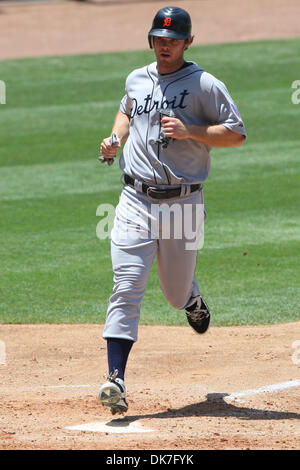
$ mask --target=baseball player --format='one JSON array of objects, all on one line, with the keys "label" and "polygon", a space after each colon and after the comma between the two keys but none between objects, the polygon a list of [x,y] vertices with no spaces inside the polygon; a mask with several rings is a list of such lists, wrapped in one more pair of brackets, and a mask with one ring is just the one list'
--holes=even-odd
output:
[{"label": "baseball player", "polygon": [[[193,42],[190,16],[185,10],[175,7],[165,7],[157,12],[148,35],[150,48],[154,49],[156,61],[142,68],[135,70],[127,77],[124,95],[114,121],[111,136],[101,141],[102,160],[112,163],[121,145],[125,143],[120,159],[120,167],[123,174],[124,184],[116,211],[114,225],[111,236],[111,254],[114,277],[113,293],[109,299],[103,338],[107,340],[108,369],[109,375],[106,382],[101,386],[98,397],[101,403],[109,408],[113,414],[126,412],[128,408],[124,378],[126,363],[133,344],[137,339],[140,308],[151,267],[155,258],[161,287],[166,298],[175,309],[183,310],[191,327],[199,334],[206,333],[210,322],[210,311],[202,296],[194,276],[197,259],[197,247],[186,248],[190,236],[186,228],[204,205],[203,184],[209,175],[210,165],[210,151],[212,147],[233,147],[242,145],[246,137],[245,127],[237,108],[226,87],[223,83],[193,62],[184,61],[184,53]],[[163,236],[159,212],[162,207],[169,209],[175,214],[170,224],[172,229],[182,228],[181,237],[170,230],[168,236]],[[196,227],[196,239],[201,231],[201,222]],[[188,208],[192,218],[183,218]]]}]

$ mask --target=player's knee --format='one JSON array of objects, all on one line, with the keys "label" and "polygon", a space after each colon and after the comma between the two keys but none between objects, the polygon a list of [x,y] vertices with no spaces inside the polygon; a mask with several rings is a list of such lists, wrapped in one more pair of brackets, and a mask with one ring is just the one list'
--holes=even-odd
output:
[{"label": "player's knee", "polygon": [[145,290],[145,283],[139,279],[135,278],[131,278],[129,281],[124,279],[120,281],[115,283],[111,300],[115,304],[121,306],[132,311],[132,315],[137,309],[136,313],[138,316],[139,312],[140,305],[144,296]]},{"label": "player's knee", "polygon": [[144,295],[145,287],[144,285],[138,282],[124,282],[115,286],[114,291],[117,294],[121,297],[127,298],[130,299],[142,297]]}]

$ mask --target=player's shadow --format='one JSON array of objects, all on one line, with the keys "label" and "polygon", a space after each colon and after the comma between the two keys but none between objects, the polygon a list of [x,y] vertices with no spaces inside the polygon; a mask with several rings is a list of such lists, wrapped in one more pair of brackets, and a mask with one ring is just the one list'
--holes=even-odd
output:
[{"label": "player's shadow", "polygon": [[251,408],[240,405],[235,405],[224,400],[224,398],[230,395],[226,393],[211,393],[206,395],[206,401],[201,402],[174,409],[169,409],[166,411],[156,413],[135,415],[127,415],[122,418],[114,419],[107,425],[116,426],[127,426],[134,421],[144,419],[166,419],[184,417],[233,417],[246,420],[272,420],[295,419],[300,419],[300,414],[291,412],[267,410]]}]

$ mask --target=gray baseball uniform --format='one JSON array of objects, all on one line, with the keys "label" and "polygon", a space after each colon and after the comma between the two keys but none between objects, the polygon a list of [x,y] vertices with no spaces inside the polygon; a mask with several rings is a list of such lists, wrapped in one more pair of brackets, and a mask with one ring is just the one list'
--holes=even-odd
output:
[{"label": "gray baseball uniform", "polygon": [[[202,183],[208,178],[210,167],[210,147],[192,139],[169,139],[165,145],[158,142],[161,131],[161,121],[160,109],[171,110],[178,119],[189,125],[207,125],[220,124],[237,133],[246,135],[245,127],[237,108],[224,84],[192,62],[188,62],[178,71],[165,75],[159,75],[155,62],[147,66],[133,71],[126,80],[126,93],[121,102],[120,110],[130,117],[130,133],[120,159],[120,167],[123,173],[134,179],[134,187],[125,184],[116,210],[115,225],[112,233],[111,250],[114,275],[114,290],[109,302],[103,338],[123,338],[136,341],[141,304],[153,260],[157,256],[157,268],[162,290],[169,302],[177,309],[183,309],[192,305],[201,293],[194,277],[198,249],[186,249],[187,237],[183,228],[181,238],[171,237],[167,239],[161,236],[161,227],[154,233],[149,228],[149,215],[153,220],[153,205],[167,204],[169,208],[175,204],[181,209],[191,205],[194,216],[204,204],[202,188],[192,193],[192,185]],[[176,198],[160,201],[154,200],[142,191],[142,183],[161,188],[180,188],[180,195]],[[202,224],[198,223],[198,230],[202,230]],[[184,218],[178,223],[184,225]]]}]

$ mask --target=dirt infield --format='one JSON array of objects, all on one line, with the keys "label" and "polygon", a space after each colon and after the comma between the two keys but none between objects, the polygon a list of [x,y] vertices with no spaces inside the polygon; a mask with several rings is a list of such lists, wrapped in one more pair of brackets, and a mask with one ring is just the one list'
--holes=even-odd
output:
[{"label": "dirt infield", "polygon": [[[46,55],[57,55],[148,48],[147,36],[153,16],[159,8],[165,6],[165,2],[157,1],[151,2],[127,3],[123,1],[106,3],[69,1],[47,4],[8,6],[0,6],[0,58],[26,57]],[[195,44],[202,44],[253,40],[258,39],[300,37],[300,0],[254,0],[248,1],[232,0],[225,2],[221,0],[176,1],[176,6],[180,6],[190,11],[193,21],[193,33],[195,37]]]},{"label": "dirt infield", "polygon": [[[130,409],[125,418],[115,420],[95,399],[106,369],[106,343],[101,339],[102,325],[0,325],[0,449],[298,449],[300,445],[299,363],[300,355],[294,343],[300,340],[300,322],[273,326],[211,328],[205,336],[199,337],[188,327],[140,326],[139,341],[135,344],[129,360],[126,379]],[[162,2],[128,3],[121,2],[111,5],[71,1],[17,6],[0,6],[0,58],[26,57],[146,48],[149,22],[156,10],[166,4]],[[245,41],[254,39],[300,37],[299,19],[300,7],[299,0],[253,0],[249,2],[212,0],[176,2],[191,12],[194,23],[195,43]],[[68,427],[90,423],[105,423],[105,428],[100,432],[76,430]]]},{"label": "dirt infield", "polygon": [[[98,384],[103,381],[103,374],[106,370],[106,346],[101,338],[102,325],[1,325],[1,337],[6,345],[6,365],[0,366],[1,379],[0,394],[0,449],[238,449],[297,449],[300,445],[300,424],[299,386],[293,387],[295,379],[299,378],[300,356],[292,345],[300,336],[299,323],[272,326],[212,328],[201,338],[188,327],[141,326],[139,340],[134,346],[129,360],[126,379],[129,403],[127,418],[113,419],[108,410],[100,405],[96,399]],[[103,433],[65,429],[70,426],[101,422],[110,424]],[[127,434],[133,424],[151,432]],[[274,391],[259,391],[260,387],[276,384]],[[246,391],[243,395],[235,397],[229,394]],[[287,382],[287,389],[282,384]],[[115,434],[117,428],[121,433]]]}]

